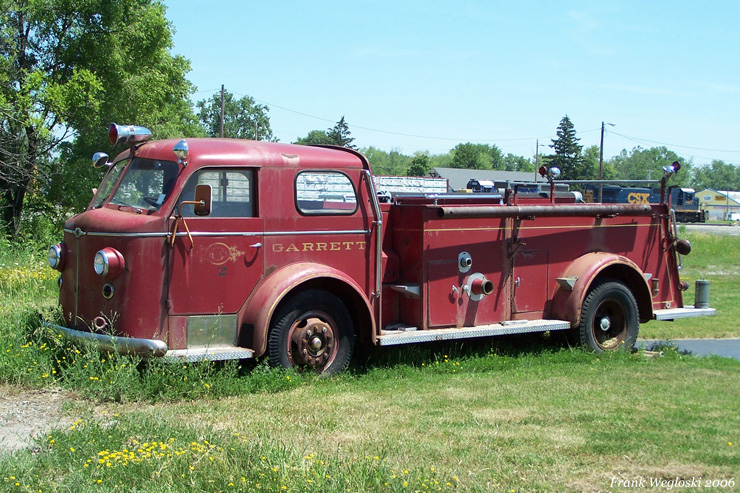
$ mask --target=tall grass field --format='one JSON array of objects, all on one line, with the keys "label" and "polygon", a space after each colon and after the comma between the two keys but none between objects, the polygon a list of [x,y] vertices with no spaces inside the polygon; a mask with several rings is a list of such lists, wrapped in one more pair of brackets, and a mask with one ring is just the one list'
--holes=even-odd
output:
[{"label": "tall grass field", "polygon": [[[0,442],[0,491],[31,491],[448,491],[737,491],[740,487],[740,361],[684,355],[667,345],[650,351],[596,355],[571,346],[550,334],[372,350],[340,377],[324,378],[267,368],[266,362],[171,364],[100,353],[94,347],[72,345],[41,325],[39,316],[56,317],[56,274],[47,267],[44,250],[6,250],[0,253],[0,402],[17,400],[20,406],[25,394],[64,396],[54,426],[38,429],[32,447],[9,453]],[[719,312],[716,317],[643,324],[641,338],[739,337],[736,287],[740,285],[740,237],[689,236],[694,251],[683,260],[682,279],[710,279],[710,302]]]}]

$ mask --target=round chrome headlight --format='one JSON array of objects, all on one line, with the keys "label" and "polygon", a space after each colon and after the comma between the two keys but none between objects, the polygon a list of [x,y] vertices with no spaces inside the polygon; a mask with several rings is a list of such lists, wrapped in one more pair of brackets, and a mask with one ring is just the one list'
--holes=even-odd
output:
[{"label": "round chrome headlight", "polygon": [[62,244],[60,243],[49,247],[47,254],[48,256],[48,262],[51,268],[57,270],[61,271],[63,265]]},{"label": "round chrome headlight", "polygon": [[110,247],[107,247],[96,252],[93,262],[94,271],[98,275],[112,279],[118,276],[124,270],[125,264],[123,256],[120,252],[115,249]]},{"label": "round chrome headlight", "polygon": [[93,264],[95,273],[101,276],[105,276],[109,270],[109,266],[108,259],[103,250],[96,252]]}]

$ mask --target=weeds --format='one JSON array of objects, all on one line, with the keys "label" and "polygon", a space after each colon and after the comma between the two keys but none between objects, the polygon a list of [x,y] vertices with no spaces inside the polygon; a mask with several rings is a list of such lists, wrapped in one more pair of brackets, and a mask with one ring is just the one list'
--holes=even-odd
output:
[{"label": "weeds", "polygon": [[[72,389],[85,400],[66,408],[72,425],[43,434],[31,449],[0,457],[0,489],[8,491],[183,491],[417,491],[459,489],[475,491],[566,490],[609,490],[612,478],[693,476],[729,480],[740,468],[737,406],[739,363],[719,358],[693,358],[661,345],[662,356],[623,353],[596,355],[571,347],[556,333],[370,350],[368,357],[354,362],[346,374],[327,379],[271,368],[264,362],[244,364],[237,362],[169,363],[101,352],[95,345],[70,343],[40,322],[39,312],[54,320],[55,277],[45,271],[34,256],[0,254],[3,277],[0,294],[0,382],[32,388],[49,387]],[[686,264],[687,272],[732,270],[734,242],[719,244],[710,262],[698,257]],[[738,318],[732,302],[732,275],[718,274],[716,292],[729,317]],[[702,251],[699,238],[694,251]]]}]

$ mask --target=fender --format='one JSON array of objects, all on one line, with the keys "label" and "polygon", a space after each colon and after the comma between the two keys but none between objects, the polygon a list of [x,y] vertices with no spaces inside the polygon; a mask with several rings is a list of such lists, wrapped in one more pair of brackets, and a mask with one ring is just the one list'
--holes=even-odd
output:
[{"label": "fender", "polygon": [[[252,332],[250,346],[258,356],[264,354],[267,344],[270,323],[281,301],[291,294],[301,289],[300,286],[312,281],[327,281],[343,288],[338,297],[343,298],[346,303],[348,296],[356,301],[353,305],[347,306],[351,314],[353,310],[365,312],[355,314],[362,320],[369,320],[371,333],[375,333],[375,323],[371,306],[364,292],[356,282],[337,269],[316,263],[302,262],[288,265],[273,272],[268,278],[264,280],[247,301],[242,311],[241,323],[242,331],[245,324],[252,325]],[[244,340],[244,334],[240,334],[240,342]],[[359,304],[357,300],[362,300]]]},{"label": "fender", "polygon": [[582,305],[593,282],[600,277],[607,277],[622,281],[629,286],[637,302],[641,323],[652,319],[652,303],[649,285],[640,268],[630,259],[613,253],[601,252],[592,252],[579,257],[567,268],[562,277],[567,278],[577,278],[571,291],[559,284],[552,299],[551,318],[570,321],[572,327],[577,327],[580,322],[580,316]]}]

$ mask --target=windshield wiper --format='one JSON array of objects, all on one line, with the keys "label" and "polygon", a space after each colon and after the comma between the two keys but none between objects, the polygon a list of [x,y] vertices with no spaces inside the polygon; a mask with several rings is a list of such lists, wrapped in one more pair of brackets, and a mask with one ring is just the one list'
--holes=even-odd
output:
[{"label": "windshield wiper", "polygon": [[133,205],[127,203],[115,197],[111,199],[111,203],[115,203],[118,205],[120,205],[131,208],[139,214],[143,214],[143,210]]}]

